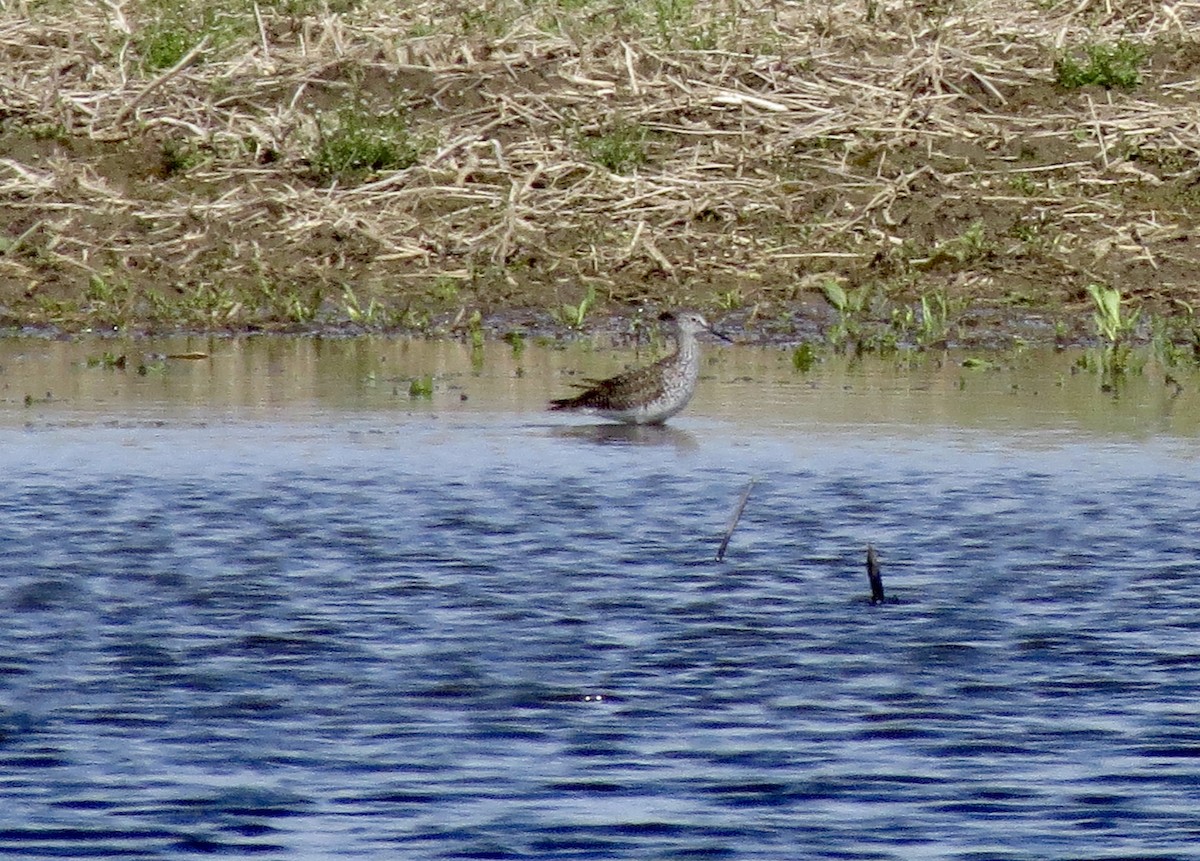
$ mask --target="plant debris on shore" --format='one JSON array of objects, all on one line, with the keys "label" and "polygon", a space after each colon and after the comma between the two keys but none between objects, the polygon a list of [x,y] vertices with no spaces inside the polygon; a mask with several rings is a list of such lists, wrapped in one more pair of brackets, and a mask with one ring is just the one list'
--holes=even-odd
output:
[{"label": "plant debris on shore", "polygon": [[342,326],[423,331],[501,313],[578,327],[589,310],[621,314],[647,304],[725,311],[766,337],[784,339],[845,325],[849,308],[907,341],[1079,337],[1091,331],[1090,285],[1103,285],[1190,333],[1200,272],[1200,3],[1057,3],[1052,0],[837,0],[822,4],[731,0],[512,0],[385,3],[378,0],[13,0],[0,9],[0,327],[245,330]]}]

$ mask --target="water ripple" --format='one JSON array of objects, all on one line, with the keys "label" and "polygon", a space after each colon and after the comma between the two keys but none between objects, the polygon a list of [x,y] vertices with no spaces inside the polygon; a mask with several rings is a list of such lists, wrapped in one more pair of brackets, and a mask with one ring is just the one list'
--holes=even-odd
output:
[{"label": "water ripple", "polygon": [[[79,433],[73,471],[39,470],[36,435],[8,439],[0,495],[0,602],[7,614],[0,640],[0,850],[15,857],[159,857],[202,854],[456,858],[974,858],[1180,857],[1196,844],[1200,595],[1194,583],[1200,486],[1188,459],[1132,446],[1026,452],[1017,438],[997,452],[942,439],[897,444],[893,457],[853,458],[853,450],[880,452],[879,438],[812,438],[809,451],[702,435],[689,446],[624,443],[518,427],[438,429],[436,445],[326,425],[310,429],[257,427],[266,455],[258,466],[221,445],[228,428],[155,429],[132,458],[124,431]],[[711,558],[734,501],[751,475],[759,480],[723,565]],[[870,606],[862,555],[868,541],[879,547],[891,602]]]}]

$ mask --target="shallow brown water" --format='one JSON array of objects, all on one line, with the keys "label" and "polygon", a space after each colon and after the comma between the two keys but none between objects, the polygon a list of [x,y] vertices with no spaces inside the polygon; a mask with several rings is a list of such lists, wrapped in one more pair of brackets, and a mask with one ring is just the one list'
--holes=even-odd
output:
[{"label": "shallow brown water", "polygon": [[[518,352],[506,343],[489,343],[479,352],[460,342],[369,338],[339,340],[304,338],[182,338],[148,341],[10,339],[0,342],[0,421],[15,423],[132,414],[263,417],[333,411],[397,411],[444,416],[481,413],[526,414],[531,421],[560,419],[543,412],[548,399],[569,391],[573,380],[612,374],[650,357],[581,342],[563,347],[529,346]],[[690,408],[673,423],[680,426],[708,419],[774,428],[811,429],[826,425],[952,426],[1003,431],[1045,429],[1140,436],[1161,433],[1191,437],[1200,433],[1200,374],[1171,369],[1178,386],[1166,382],[1166,372],[1151,363],[1143,373],[1129,375],[1116,390],[1105,390],[1100,375],[1073,368],[1081,353],[1040,349],[990,358],[996,368],[963,368],[964,353],[902,354],[887,358],[831,357],[802,374],[792,367],[790,350],[742,347],[709,349],[702,383]],[[432,397],[412,396],[411,381],[431,376]],[[104,367],[104,355],[126,358],[125,368]]]}]

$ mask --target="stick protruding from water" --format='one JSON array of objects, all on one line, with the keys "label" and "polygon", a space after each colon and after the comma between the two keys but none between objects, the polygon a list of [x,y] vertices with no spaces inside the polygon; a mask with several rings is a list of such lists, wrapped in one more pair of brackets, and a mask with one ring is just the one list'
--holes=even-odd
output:
[{"label": "stick protruding from water", "polygon": [[867,573],[871,589],[871,604],[877,604],[886,602],[880,566],[877,553],[872,544],[868,544],[866,558]]},{"label": "stick protruding from water", "polygon": [[733,514],[724,536],[721,542],[716,555],[716,561],[723,561],[727,549],[732,535],[736,528],[745,508],[752,489],[756,482],[756,479],[752,478],[748,483]]}]

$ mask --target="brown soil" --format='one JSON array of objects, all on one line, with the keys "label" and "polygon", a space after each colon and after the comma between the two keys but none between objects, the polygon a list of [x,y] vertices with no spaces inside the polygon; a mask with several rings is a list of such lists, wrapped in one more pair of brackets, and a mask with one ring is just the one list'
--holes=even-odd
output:
[{"label": "brown soil", "polygon": [[[149,68],[153,38],[183,13],[172,3],[9,3],[0,19],[0,327],[247,330],[356,328],[434,332],[458,326],[553,327],[687,304],[780,342],[826,335],[840,318],[824,297],[831,282],[856,299],[855,317],[902,340],[920,341],[921,299],[946,315],[945,340],[1001,346],[1016,340],[1077,340],[1093,334],[1088,283],[1112,286],[1135,306],[1189,334],[1200,295],[1200,97],[1200,5],[1123,4],[1121,15],[1098,3],[982,2],[685,3],[608,6],[596,0],[494,0],[488,4],[269,3],[211,0],[210,38],[175,68]],[[416,155],[412,164],[321,173],[318,152],[348,104],[369,119],[400,112]],[[1067,88],[1056,82],[1056,59],[1122,43],[1142,50],[1137,84]],[[596,299],[585,315],[573,313],[590,290]]]}]

